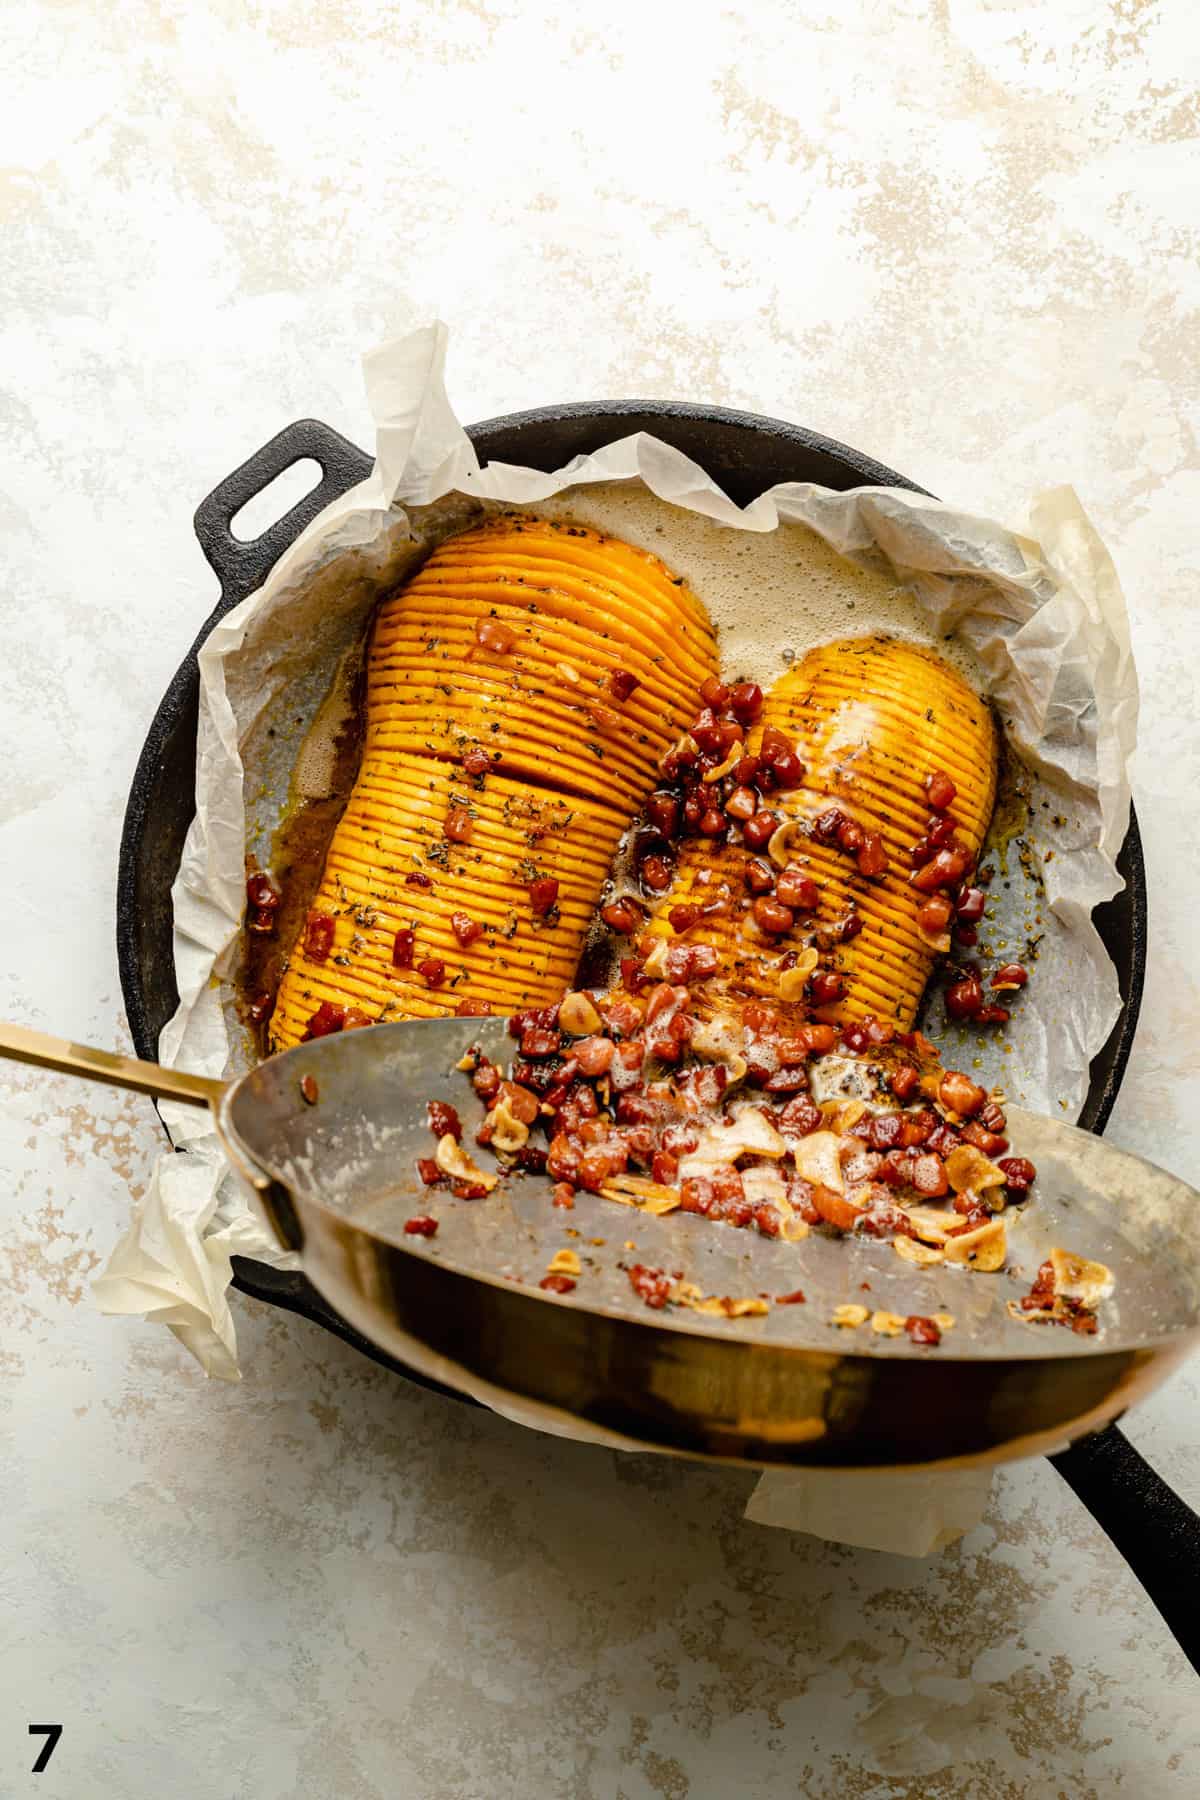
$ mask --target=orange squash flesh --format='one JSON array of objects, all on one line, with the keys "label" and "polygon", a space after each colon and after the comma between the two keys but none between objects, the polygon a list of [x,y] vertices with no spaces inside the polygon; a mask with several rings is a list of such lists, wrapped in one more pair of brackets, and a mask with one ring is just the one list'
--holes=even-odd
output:
[{"label": "orange squash flesh", "polygon": [[[847,984],[844,998],[816,1015],[837,1023],[873,1015],[907,1030],[912,1024],[936,954],[934,941],[916,924],[925,897],[910,885],[909,849],[922,834],[931,811],[920,784],[929,772],[944,771],[959,790],[951,810],[973,855],[981,848],[994,804],[998,754],[995,726],[987,707],[960,676],[932,652],[898,640],[875,637],[835,642],[810,651],[777,682],[765,700],[763,719],[793,739],[807,772],[801,788],[771,797],[771,808],[785,821],[808,823],[834,804],[866,830],[880,833],[890,862],[885,876],[871,881],[859,874],[854,857],[796,833],[788,857],[804,866],[820,891],[819,909],[812,923],[827,932],[854,907],[864,923],[861,933],[822,962],[841,971]],[[650,927],[659,935],[674,936],[666,915],[675,906],[712,900],[715,882],[727,885],[734,909],[729,917],[706,921],[689,932],[685,941],[714,943],[721,959],[720,973],[704,989],[700,1009],[711,1014],[748,997],[777,998],[780,958],[790,939],[766,939],[748,917],[744,872],[751,853],[738,844],[715,851],[705,840],[689,839],[680,848],[675,884],[656,908]]]},{"label": "orange squash flesh", "polygon": [[[301,1042],[322,1001],[357,1009],[371,1019],[445,1016],[465,1000],[488,1003],[497,1014],[552,1003],[569,987],[619,839],[654,783],[660,759],[695,713],[697,686],[717,669],[713,631],[696,596],[653,555],[583,528],[506,514],[447,541],[376,614],[367,655],[363,755],[357,780],[330,844],[313,910],[334,917],[334,946],[325,961],[313,961],[300,935],[281,980],[269,1036],[272,1050]],[[504,653],[482,647],[475,626],[490,619],[508,627],[516,640]],[[557,881],[554,912],[539,918],[531,902],[531,882]],[[412,969],[392,964],[396,932],[413,931]],[[456,912],[485,927],[464,949],[450,923]],[[453,813],[470,815],[468,842],[449,841],[444,828]],[[445,964],[444,985],[432,987],[415,965],[430,959]],[[483,750],[490,759],[486,774],[469,776],[462,757]],[[614,670],[639,683],[623,700],[611,689]],[[428,877],[428,888],[405,884],[413,873]]]}]

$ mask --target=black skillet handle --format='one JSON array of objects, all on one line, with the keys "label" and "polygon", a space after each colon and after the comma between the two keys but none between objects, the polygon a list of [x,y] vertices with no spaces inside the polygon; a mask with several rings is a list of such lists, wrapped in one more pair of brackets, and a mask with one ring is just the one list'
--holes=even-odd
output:
[{"label": "black skillet handle", "polygon": [[1049,1459],[1132,1569],[1195,1670],[1200,1673],[1200,1517],[1167,1485],[1115,1425],[1086,1437]]},{"label": "black skillet handle", "polygon": [[[223,603],[227,606],[241,600],[261,585],[278,559],[319,512],[367,476],[373,459],[323,422],[307,418],[287,426],[221,482],[198,507],[194,517],[195,530],[206,557],[221,583]],[[286,470],[303,459],[312,459],[322,468],[322,481],[257,539],[246,543],[234,537],[229,526],[236,512]]]}]

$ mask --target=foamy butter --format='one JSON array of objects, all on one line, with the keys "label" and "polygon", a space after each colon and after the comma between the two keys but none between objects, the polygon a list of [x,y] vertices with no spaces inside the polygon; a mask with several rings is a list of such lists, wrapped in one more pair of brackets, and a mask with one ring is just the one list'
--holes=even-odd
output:
[{"label": "foamy butter", "polygon": [[718,632],[723,677],[727,680],[753,679],[767,690],[790,664],[815,645],[879,632],[933,648],[980,693],[986,684],[968,648],[956,639],[944,639],[931,630],[917,598],[893,579],[850,563],[807,526],[783,522],[772,532],[742,531],[663,501],[637,482],[611,482],[577,487],[523,510],[549,518],[585,524],[657,554],[675,574],[683,576],[706,608]]}]

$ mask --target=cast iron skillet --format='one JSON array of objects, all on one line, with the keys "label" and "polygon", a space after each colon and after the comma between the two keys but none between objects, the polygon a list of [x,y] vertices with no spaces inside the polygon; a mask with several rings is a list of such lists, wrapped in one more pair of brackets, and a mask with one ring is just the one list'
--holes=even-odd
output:
[{"label": "cast iron skillet", "polygon": [[[320,421],[304,420],[288,426],[217,486],[195,512],[196,535],[221,585],[220,598],[181,665],[154,718],[131,785],[121,846],[117,899],[118,960],[125,1003],[137,1055],[154,1059],[160,1031],[176,1007],[170,894],[193,813],[198,689],[197,652],[219,618],[261,584],[280,556],[323,508],[369,474],[372,458]],[[496,419],[468,429],[481,462],[500,460],[549,470],[638,430],[657,436],[699,462],[740,505],[783,480],[809,480],[837,490],[878,484],[926,493],[918,485],[846,446],[784,421],[677,402],[625,401],[555,405]],[[1113,1426],[1051,1459],[1124,1554],[1192,1656],[1199,1641],[1194,1572],[1200,1564],[1200,1523]],[[1107,1042],[1094,1060],[1080,1125],[1100,1133],[1109,1116],[1130,1054],[1142,992],[1147,946],[1146,878],[1136,818],[1133,812],[1118,862],[1126,887],[1094,915],[1119,976],[1123,1008]],[[303,1276],[235,1257],[233,1282],[242,1292],[307,1317],[408,1379],[420,1379],[355,1333],[319,1296]],[[320,484],[258,539],[248,544],[233,537],[229,523],[241,507],[292,465],[309,457],[323,470]]]}]

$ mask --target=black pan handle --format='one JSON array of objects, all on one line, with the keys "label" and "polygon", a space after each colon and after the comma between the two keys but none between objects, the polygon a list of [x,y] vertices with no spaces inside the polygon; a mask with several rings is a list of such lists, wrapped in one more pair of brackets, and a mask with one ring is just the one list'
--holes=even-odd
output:
[{"label": "black pan handle", "polygon": [[[317,419],[304,419],[287,426],[221,482],[201,503],[194,516],[195,531],[206,557],[221,583],[223,608],[240,601],[262,584],[277,560],[321,510],[367,476],[373,460],[350,441]],[[236,512],[286,470],[303,459],[312,459],[322,468],[322,480],[256,540],[245,543],[234,537],[229,527]]]},{"label": "black pan handle", "polygon": [[1195,1670],[1200,1674],[1200,1517],[1169,1487],[1115,1425],[1086,1437],[1049,1459],[1132,1569]]}]

